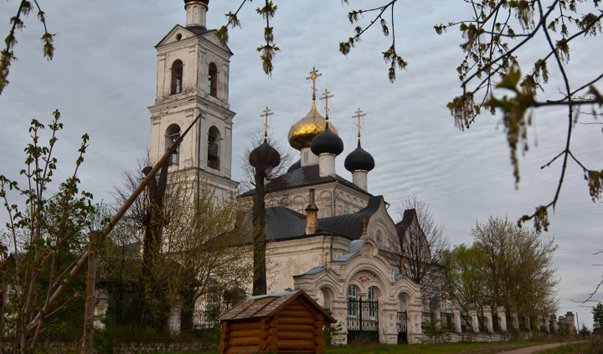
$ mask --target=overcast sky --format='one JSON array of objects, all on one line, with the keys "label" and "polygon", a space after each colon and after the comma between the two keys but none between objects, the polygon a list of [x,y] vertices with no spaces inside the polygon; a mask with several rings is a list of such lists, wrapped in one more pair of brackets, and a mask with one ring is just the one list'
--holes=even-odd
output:
[{"label": "overcast sky", "polygon": [[[460,92],[455,68],[461,60],[460,33],[456,30],[439,37],[432,28],[437,23],[462,19],[467,9],[462,1],[401,2],[397,14],[397,46],[410,65],[391,85],[380,53],[390,45],[378,32],[368,34],[346,58],[338,52],[338,43],[349,37],[353,29],[345,15],[350,8],[337,1],[307,1],[281,2],[274,22],[275,40],[281,51],[276,57],[271,78],[263,73],[256,49],[261,44],[262,24],[255,12],[256,2],[246,6],[240,16],[244,28],[231,31],[230,104],[234,112],[233,179],[242,180],[241,157],[249,144],[248,137],[261,128],[260,113],[267,104],[274,111],[270,133],[273,138],[285,141],[289,127],[309,111],[311,90],[305,78],[314,65],[322,74],[317,83],[320,93],[327,87],[333,94],[330,116],[347,148],[337,160],[338,174],[352,179],[343,166],[344,156],[355,148],[354,111],[360,107],[367,114],[362,145],[375,157],[376,167],[369,175],[369,192],[384,195],[395,219],[400,201],[414,194],[428,203],[452,244],[471,243],[470,226],[487,220],[490,215],[515,219],[552,199],[561,165],[542,170],[538,168],[562,150],[567,120],[560,109],[538,110],[529,133],[530,151],[521,158],[521,182],[516,190],[500,116],[483,115],[469,131],[461,132],[455,126],[445,103]],[[176,24],[184,24],[185,14],[182,1],[137,0],[125,1],[44,0],[40,2],[47,14],[49,30],[56,34],[54,61],[43,60],[40,43],[41,28],[32,14],[26,21],[26,29],[18,34],[17,61],[13,64],[9,78],[11,82],[0,97],[1,144],[0,173],[14,178],[22,165],[29,121],[34,118],[49,122],[53,109],[60,109],[65,128],[60,137],[60,174],[66,175],[75,160],[79,136],[87,131],[92,137],[81,176],[83,187],[94,194],[97,201],[112,202],[112,189],[123,181],[122,172],[135,170],[138,160],[147,154],[150,128],[148,107],[155,103],[155,45]],[[559,287],[560,313],[579,311],[579,321],[592,325],[590,309],[572,301],[584,298],[600,280],[603,269],[592,266],[603,261],[592,254],[601,248],[603,204],[591,202],[581,170],[571,165],[557,209],[550,218],[551,225],[544,239],[554,238],[560,247],[554,258],[561,281]],[[577,125],[573,145],[576,153],[589,167],[600,169],[603,146],[600,126]],[[595,68],[603,53],[600,39],[594,38],[572,49],[571,77],[579,80]],[[235,10],[239,1],[211,1],[207,25],[213,29],[225,23],[224,13]],[[0,2],[0,34],[7,34],[9,18],[17,12],[17,0]],[[558,83],[553,76],[546,92],[558,93]],[[375,2],[352,2],[353,7]],[[529,57],[535,54],[528,50],[521,54]]]}]

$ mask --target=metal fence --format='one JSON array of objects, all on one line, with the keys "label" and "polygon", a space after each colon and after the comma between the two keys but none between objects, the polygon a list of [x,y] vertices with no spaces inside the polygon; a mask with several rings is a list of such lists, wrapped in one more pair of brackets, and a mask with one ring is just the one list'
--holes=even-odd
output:
[{"label": "metal fence", "polygon": [[348,308],[347,327],[348,331],[358,331],[362,332],[377,331],[379,330],[378,305],[378,301],[370,301],[360,299],[356,300],[348,300]]}]

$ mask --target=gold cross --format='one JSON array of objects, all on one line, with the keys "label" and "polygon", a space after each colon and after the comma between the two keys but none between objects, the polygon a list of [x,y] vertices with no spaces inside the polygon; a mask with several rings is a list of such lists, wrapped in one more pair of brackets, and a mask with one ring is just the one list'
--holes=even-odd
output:
[{"label": "gold cross", "polygon": [[270,110],[268,106],[266,106],[266,107],[260,116],[264,118],[264,140],[266,143],[267,139],[268,121],[269,116],[273,115],[272,111]]},{"label": "gold cross", "polygon": [[327,120],[329,116],[329,108],[328,101],[329,99],[334,97],[328,89],[325,89],[323,96],[320,97],[320,100],[324,100],[325,102],[325,116]]},{"label": "gold cross", "polygon": [[319,74],[317,69],[314,66],[311,72],[310,71],[310,76],[309,76],[305,79],[310,80],[312,80],[312,95],[314,102],[316,99],[316,81],[318,77],[322,76],[322,74]]},{"label": "gold cross", "polygon": [[357,135],[359,140],[360,140],[361,134],[361,119],[367,115],[359,108],[356,111],[354,116],[352,117],[355,119],[357,119],[357,125],[358,135]]}]

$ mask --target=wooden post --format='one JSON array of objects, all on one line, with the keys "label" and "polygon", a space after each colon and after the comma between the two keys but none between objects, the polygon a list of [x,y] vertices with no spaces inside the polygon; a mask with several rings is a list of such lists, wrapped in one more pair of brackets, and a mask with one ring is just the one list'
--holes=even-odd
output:
[{"label": "wooden post", "polygon": [[94,322],[95,292],[96,269],[98,256],[97,251],[98,241],[98,236],[96,231],[92,231],[89,235],[88,266],[86,284],[86,295],[84,319],[84,329],[81,352],[83,354],[93,353],[93,340]]}]

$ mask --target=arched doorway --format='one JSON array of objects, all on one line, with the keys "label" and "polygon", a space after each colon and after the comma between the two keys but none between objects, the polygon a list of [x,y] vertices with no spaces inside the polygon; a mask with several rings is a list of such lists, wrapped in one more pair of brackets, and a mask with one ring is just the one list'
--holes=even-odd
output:
[{"label": "arched doorway", "polygon": [[365,297],[359,295],[359,288],[355,285],[349,285],[347,294],[348,304],[347,329],[348,331],[348,344],[379,343],[379,302],[380,292],[378,287],[374,286],[369,286]]},{"label": "arched doorway", "polygon": [[397,321],[396,326],[398,334],[397,341],[399,343],[408,343],[408,319],[407,306],[410,301],[410,296],[406,293],[400,293],[398,296],[398,304]]},{"label": "arched doorway", "polygon": [[317,294],[318,299],[317,303],[322,306],[325,310],[330,312],[332,306],[333,296],[334,298],[333,292],[330,288],[325,286],[326,287],[321,287]]}]

